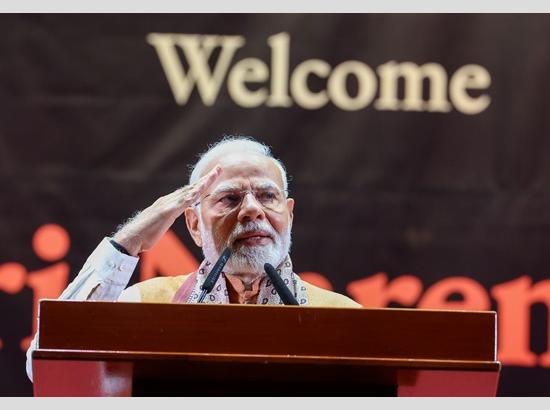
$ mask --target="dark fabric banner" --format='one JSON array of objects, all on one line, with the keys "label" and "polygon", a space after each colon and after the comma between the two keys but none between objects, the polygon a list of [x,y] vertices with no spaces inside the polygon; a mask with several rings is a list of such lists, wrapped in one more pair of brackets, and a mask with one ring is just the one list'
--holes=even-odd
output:
[{"label": "dark fabric banner", "polygon": [[[498,312],[498,349],[503,368],[498,395],[547,395],[550,390],[550,362],[548,314],[550,303],[550,107],[546,97],[550,67],[550,17],[546,15],[416,15],[176,14],[62,15],[1,15],[0,22],[0,395],[32,395],[32,386],[25,374],[25,352],[35,325],[37,300],[57,297],[103,237],[136,212],[188,182],[188,168],[207,147],[225,135],[250,135],[270,145],[288,169],[290,195],[296,200],[292,252],[294,268],[306,280],[348,295],[366,307],[395,307],[494,310]],[[154,249],[142,256],[131,283],[160,275],[177,275],[194,270],[202,255],[189,236],[181,218]]]}]

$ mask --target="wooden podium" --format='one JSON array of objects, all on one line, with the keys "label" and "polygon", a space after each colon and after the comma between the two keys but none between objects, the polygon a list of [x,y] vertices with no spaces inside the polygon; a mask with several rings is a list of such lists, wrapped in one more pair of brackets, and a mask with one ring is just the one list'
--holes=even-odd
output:
[{"label": "wooden podium", "polygon": [[106,302],[85,302],[42,300],[39,307],[39,347],[33,354],[34,396],[496,396],[500,367],[496,357],[496,312],[399,309],[368,309],[241,305],[195,305]]}]

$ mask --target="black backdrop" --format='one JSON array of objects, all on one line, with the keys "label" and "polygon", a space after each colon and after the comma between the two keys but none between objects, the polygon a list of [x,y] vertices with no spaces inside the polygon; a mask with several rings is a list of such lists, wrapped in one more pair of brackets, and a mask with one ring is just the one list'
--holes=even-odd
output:
[{"label": "black backdrop", "polygon": [[[269,144],[289,169],[291,194],[296,201],[292,254],[296,272],[317,272],[337,291],[346,293],[367,306],[490,308],[499,311],[499,348],[504,366],[499,395],[547,395],[550,385],[550,362],[544,354],[548,349],[550,203],[549,130],[550,17],[545,15],[258,15],[175,14],[65,15],[2,15],[0,21],[0,395],[31,395],[31,385],[25,377],[22,340],[32,333],[33,297],[56,295],[76,273],[96,244],[132,213],[184,184],[197,154],[225,134],[251,135]],[[177,274],[200,259],[200,250],[194,247],[181,220],[177,222],[158,255],[139,265],[132,282],[156,274]],[[176,97],[187,84],[189,96]],[[304,81],[298,69],[311,71]],[[152,44],[152,32],[161,43]]]}]

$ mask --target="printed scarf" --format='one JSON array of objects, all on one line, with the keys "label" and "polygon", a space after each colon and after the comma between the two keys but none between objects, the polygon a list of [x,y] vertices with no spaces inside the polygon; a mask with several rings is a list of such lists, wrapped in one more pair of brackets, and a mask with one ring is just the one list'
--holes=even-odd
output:
[{"label": "printed scarf", "polygon": [[[213,266],[209,261],[204,260],[199,267],[199,269],[188,278],[177,291],[172,301],[174,303],[196,303],[201,293],[201,287]],[[305,285],[298,275],[293,272],[291,259],[288,255],[276,269],[276,271],[294,296],[300,305],[308,305],[308,300],[307,293]],[[272,282],[268,277],[261,278],[259,291],[257,299],[257,304],[284,304],[280,297]],[[230,304],[226,281],[224,274],[221,274],[213,289],[204,299],[203,303],[218,304]],[[263,271],[262,276],[267,275]]]}]

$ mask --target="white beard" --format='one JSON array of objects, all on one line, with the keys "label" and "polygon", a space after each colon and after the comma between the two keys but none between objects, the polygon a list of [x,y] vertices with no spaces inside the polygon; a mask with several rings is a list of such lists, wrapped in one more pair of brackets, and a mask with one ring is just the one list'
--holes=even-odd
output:
[{"label": "white beard", "polygon": [[[260,274],[265,271],[263,267],[266,262],[276,267],[283,261],[289,252],[291,245],[291,229],[290,224],[287,228],[281,235],[265,220],[256,222],[241,223],[237,223],[225,243],[218,238],[213,237],[210,231],[204,228],[201,217],[199,219],[199,226],[203,242],[202,252],[205,258],[213,264],[217,261],[222,251],[227,247],[231,247],[232,254],[225,266],[224,271],[228,273],[237,274]],[[235,240],[238,236],[256,230],[262,230],[270,234],[272,239],[267,245],[244,246],[240,245],[237,249],[233,246]]]}]

